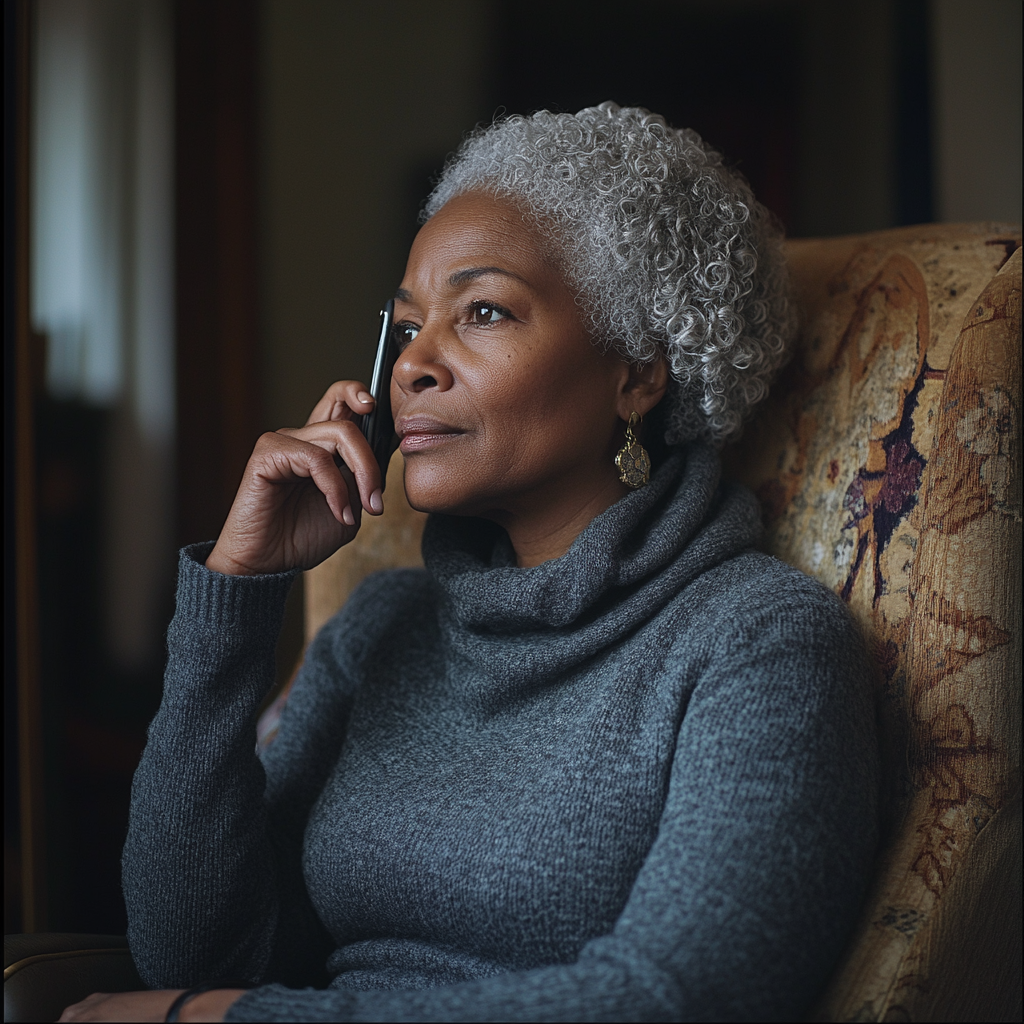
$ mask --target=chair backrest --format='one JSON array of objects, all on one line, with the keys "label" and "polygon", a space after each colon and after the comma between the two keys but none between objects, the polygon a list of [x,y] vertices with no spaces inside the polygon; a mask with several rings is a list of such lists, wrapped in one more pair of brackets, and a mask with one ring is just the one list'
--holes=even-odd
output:
[{"label": "chair backrest", "polygon": [[739,444],[726,454],[727,470],[753,488],[763,504],[771,553],[822,580],[844,598],[874,644],[881,673],[879,703],[887,766],[889,834],[862,924],[815,1017],[828,1020],[1020,1020],[1020,765],[1021,465],[1020,461],[1021,257],[1019,228],[984,224],[915,227],[853,237],[790,243],[789,252],[802,324],[798,352]]},{"label": "chair backrest", "polygon": [[[826,583],[844,598],[874,645],[880,665],[879,705],[888,771],[887,838],[861,925],[814,1017],[826,1020],[1020,1019],[1021,471],[1020,455],[1021,258],[1019,226],[976,224],[914,227],[840,238],[787,243],[802,326],[796,354],[740,443],[725,452],[726,470],[759,494],[768,527],[767,550]],[[342,604],[362,575],[377,568],[418,564],[423,517],[405,504],[397,455],[389,471],[385,516],[365,523],[357,540],[305,576],[308,636]]]}]

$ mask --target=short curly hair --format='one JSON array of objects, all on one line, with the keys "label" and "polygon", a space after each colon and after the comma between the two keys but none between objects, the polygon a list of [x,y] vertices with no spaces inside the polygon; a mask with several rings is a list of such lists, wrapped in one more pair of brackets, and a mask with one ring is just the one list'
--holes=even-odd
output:
[{"label": "short curly hair", "polygon": [[652,112],[608,102],[571,114],[540,111],[530,116],[512,116],[473,131],[449,159],[420,216],[424,223],[456,195],[479,189],[517,201],[536,224],[546,229],[596,339],[636,365],[651,362],[660,353],[666,358],[672,380],[664,412],[665,440],[672,445],[699,437],[718,445],[737,436],[751,410],[767,393],[769,383],[786,358],[794,329],[780,227],[740,175],[724,166],[723,157],[691,130],[674,129]]}]

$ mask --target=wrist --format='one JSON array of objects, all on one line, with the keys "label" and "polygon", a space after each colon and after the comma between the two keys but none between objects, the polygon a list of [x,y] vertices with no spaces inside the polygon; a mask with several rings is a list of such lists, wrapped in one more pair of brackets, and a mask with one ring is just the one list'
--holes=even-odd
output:
[{"label": "wrist", "polygon": [[224,575],[241,576],[248,576],[259,575],[259,573],[234,559],[229,555],[219,549],[219,545],[215,544],[204,564],[206,568]]},{"label": "wrist", "polygon": [[221,1022],[230,1007],[246,990],[242,989],[215,989],[197,994],[189,999],[180,1009],[178,1019],[183,1022]]}]

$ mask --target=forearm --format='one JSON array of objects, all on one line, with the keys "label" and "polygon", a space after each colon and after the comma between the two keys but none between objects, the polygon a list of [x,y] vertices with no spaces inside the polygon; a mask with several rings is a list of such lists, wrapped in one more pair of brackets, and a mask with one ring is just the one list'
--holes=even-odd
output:
[{"label": "forearm", "polygon": [[679,1000],[675,984],[654,964],[634,955],[623,959],[596,948],[593,956],[584,955],[578,963],[504,974],[456,985],[415,990],[357,991],[342,988],[297,991],[274,985],[243,993],[227,1010],[224,1021],[467,1021],[654,1021],[680,1019],[675,1015]]},{"label": "forearm", "polygon": [[153,986],[187,986],[216,975],[258,978],[268,959],[276,918],[276,868],[266,829],[263,771],[255,755],[254,720],[260,702],[273,681],[273,653],[291,577],[285,575],[238,579],[210,572],[200,564],[205,551],[198,547],[182,554],[177,611],[168,634],[169,657],[163,699],[134,782],[129,832],[124,853],[124,883],[132,951],[142,976]]},{"label": "forearm", "polygon": [[179,1020],[183,1022],[206,1022],[213,1024],[223,1021],[227,1012],[237,999],[244,994],[245,989],[217,989],[201,993],[188,1000],[179,1012]]}]

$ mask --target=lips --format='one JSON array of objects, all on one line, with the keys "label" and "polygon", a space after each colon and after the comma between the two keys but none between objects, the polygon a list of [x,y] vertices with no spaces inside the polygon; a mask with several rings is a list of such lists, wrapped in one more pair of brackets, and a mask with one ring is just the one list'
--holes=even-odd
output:
[{"label": "lips", "polygon": [[462,430],[432,417],[421,415],[402,417],[396,422],[396,433],[401,439],[400,450],[405,454],[421,451],[443,445],[464,434]]}]

